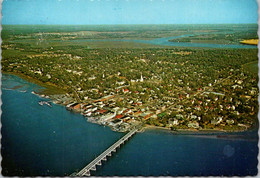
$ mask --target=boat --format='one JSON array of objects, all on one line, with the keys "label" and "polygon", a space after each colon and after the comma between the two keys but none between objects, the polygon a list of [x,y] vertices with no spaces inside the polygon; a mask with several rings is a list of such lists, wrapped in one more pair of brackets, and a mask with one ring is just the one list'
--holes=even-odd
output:
[{"label": "boat", "polygon": [[53,107],[52,106],[49,102],[45,101],[39,101],[38,104],[42,106],[45,104],[49,106],[49,107]]},{"label": "boat", "polygon": [[52,107],[52,105],[48,102],[44,103],[50,107]]}]

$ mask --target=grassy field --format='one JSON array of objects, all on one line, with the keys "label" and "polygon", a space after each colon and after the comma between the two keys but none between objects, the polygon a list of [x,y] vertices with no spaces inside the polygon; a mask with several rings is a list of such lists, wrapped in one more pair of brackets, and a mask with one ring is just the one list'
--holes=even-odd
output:
[{"label": "grassy field", "polygon": [[253,61],[255,62],[246,63],[248,64],[243,65],[244,70],[246,70],[252,73],[253,74],[258,74],[259,69],[258,65],[258,61]]}]

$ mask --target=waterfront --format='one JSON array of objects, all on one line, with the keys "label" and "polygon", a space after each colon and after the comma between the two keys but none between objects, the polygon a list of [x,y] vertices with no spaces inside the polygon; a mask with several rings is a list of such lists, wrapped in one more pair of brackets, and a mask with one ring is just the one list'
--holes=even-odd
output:
[{"label": "waterfront", "polygon": [[[69,175],[73,172],[80,170],[107,148],[125,134],[111,131],[110,128],[87,122],[86,118],[79,114],[75,114],[66,110],[64,106],[53,104],[52,108],[45,105],[41,107],[38,103],[41,98],[31,92],[41,88],[37,85],[27,82],[13,75],[9,75],[3,74],[2,79],[2,139],[2,174],[6,176],[47,176],[60,176]],[[146,176],[158,176],[205,175],[224,175],[229,176],[236,175],[241,176],[257,174],[258,136],[256,131],[249,134],[243,133],[239,133],[244,137],[232,138],[218,138],[213,135],[198,135],[200,136],[182,135],[157,129],[155,130],[148,130],[143,133],[138,133],[121,148],[106,162],[94,172],[91,174],[98,176],[135,176],[139,175]]]},{"label": "waterfront", "polygon": [[112,132],[109,128],[90,123],[89,124],[83,116],[68,111],[62,106],[53,104],[52,108],[46,106],[40,106],[37,101],[43,100],[36,95],[31,94],[31,90],[36,90],[38,87],[10,74],[7,79],[3,74],[2,88],[10,88],[6,84],[13,86],[12,84],[25,84],[27,92],[24,93],[17,90],[2,90],[2,99],[3,103],[2,108],[2,154],[3,160],[2,164],[3,170],[3,175],[32,176],[40,175],[43,176],[49,175],[56,176],[69,175],[74,171],[82,167],[93,159],[107,147],[123,135],[120,133]]}]

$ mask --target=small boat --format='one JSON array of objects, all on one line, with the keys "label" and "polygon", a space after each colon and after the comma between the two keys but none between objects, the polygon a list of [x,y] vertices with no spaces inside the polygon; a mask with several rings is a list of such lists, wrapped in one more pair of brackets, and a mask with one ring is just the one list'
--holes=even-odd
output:
[{"label": "small boat", "polygon": [[52,105],[48,102],[44,103],[50,107],[52,107]]},{"label": "small boat", "polygon": [[45,104],[49,106],[49,107],[53,107],[52,106],[49,102],[45,101],[39,101],[38,104],[42,106]]}]

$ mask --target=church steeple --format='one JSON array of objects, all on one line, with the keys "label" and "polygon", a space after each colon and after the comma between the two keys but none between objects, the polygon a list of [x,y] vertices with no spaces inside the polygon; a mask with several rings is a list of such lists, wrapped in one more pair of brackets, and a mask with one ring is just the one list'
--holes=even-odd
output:
[{"label": "church steeple", "polygon": [[141,77],[140,82],[143,82],[143,77],[141,72]]}]

